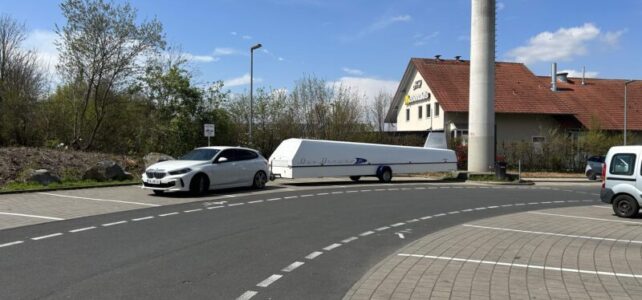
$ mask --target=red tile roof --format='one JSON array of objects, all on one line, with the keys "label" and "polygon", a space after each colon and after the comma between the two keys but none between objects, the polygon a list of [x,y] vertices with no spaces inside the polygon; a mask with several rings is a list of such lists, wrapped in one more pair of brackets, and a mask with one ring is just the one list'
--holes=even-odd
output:
[{"label": "red tile roof", "polygon": [[[550,91],[548,84],[540,82],[539,78],[532,73],[525,65],[518,63],[496,62],[496,68],[495,111],[499,113],[557,114],[573,114],[572,110],[566,103],[557,98],[555,94]],[[443,60],[412,58],[411,62],[422,76],[445,111],[460,112],[467,112],[469,107],[469,61]]]},{"label": "red tile roof", "polygon": [[[592,128],[598,124],[601,129],[612,130],[623,130],[624,86],[626,80],[610,79],[601,79],[589,78],[585,80],[585,85],[581,85],[581,78],[570,78],[568,83],[557,81],[558,90],[555,94],[558,98],[565,102],[571,107],[576,118],[587,128]],[[637,81],[628,85],[627,92],[628,115],[627,128],[633,130],[642,130],[642,81]],[[541,84],[550,84],[550,77],[540,76],[538,78]]]}]

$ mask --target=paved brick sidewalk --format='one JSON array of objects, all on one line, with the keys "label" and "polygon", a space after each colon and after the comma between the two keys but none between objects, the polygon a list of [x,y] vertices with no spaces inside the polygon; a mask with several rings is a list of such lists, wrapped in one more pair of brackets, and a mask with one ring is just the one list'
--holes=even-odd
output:
[{"label": "paved brick sidewalk", "polygon": [[376,265],[347,293],[344,299],[595,299],[640,299],[642,295],[642,219],[622,219],[614,216],[607,206],[589,206],[578,208],[562,208],[515,214],[486,219],[436,232],[414,242]]}]

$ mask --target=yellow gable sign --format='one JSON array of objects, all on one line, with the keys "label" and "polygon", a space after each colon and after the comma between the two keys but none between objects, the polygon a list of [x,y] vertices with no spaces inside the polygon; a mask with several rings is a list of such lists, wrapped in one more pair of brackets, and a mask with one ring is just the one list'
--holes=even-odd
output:
[{"label": "yellow gable sign", "polygon": [[406,95],[404,99],[404,103],[405,105],[409,105],[410,103],[410,95]]}]

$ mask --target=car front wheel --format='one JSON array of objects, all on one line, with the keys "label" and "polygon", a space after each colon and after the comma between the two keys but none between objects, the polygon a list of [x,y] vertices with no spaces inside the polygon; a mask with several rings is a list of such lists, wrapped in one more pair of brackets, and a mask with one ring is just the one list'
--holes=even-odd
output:
[{"label": "car front wheel", "polygon": [[628,218],[632,218],[638,214],[640,208],[638,203],[635,199],[630,196],[626,195],[619,195],[614,199],[613,204],[613,209],[615,214],[620,217]]},{"label": "car front wheel", "polygon": [[199,196],[205,194],[209,189],[209,180],[206,175],[200,174],[196,174],[192,179],[190,183],[190,193],[194,195]]},{"label": "car front wheel", "polygon": [[255,175],[253,181],[252,187],[256,189],[261,189],[265,188],[268,178],[265,172],[261,171],[258,171]]}]

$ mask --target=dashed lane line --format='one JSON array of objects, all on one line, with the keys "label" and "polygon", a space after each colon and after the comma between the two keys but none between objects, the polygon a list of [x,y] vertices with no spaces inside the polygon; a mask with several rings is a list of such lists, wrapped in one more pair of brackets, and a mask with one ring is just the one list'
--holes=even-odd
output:
[{"label": "dashed lane line", "polygon": [[185,210],[182,212],[187,213],[197,212],[203,210],[200,208],[197,209]]},{"label": "dashed lane line", "polygon": [[179,214],[179,212],[171,212],[169,213],[160,214],[157,216],[161,217],[170,216]]},{"label": "dashed lane line", "polygon": [[291,272],[304,264],[304,262],[296,261],[281,270],[283,272]]},{"label": "dashed lane line", "polygon": [[348,243],[358,239],[358,237],[354,236],[349,238],[348,238],[341,241],[341,242],[345,244],[346,243]]},{"label": "dashed lane line", "polygon": [[398,222],[400,223],[396,223],[389,226],[391,227],[397,227],[405,225],[407,223],[402,222]]},{"label": "dashed lane line", "polygon": [[388,226],[384,226],[382,227],[376,228],[375,231],[383,231],[391,228]]},{"label": "dashed lane line", "polygon": [[221,205],[218,206],[210,206],[206,208],[209,210],[221,208],[225,207]]},{"label": "dashed lane line", "polygon": [[144,206],[157,207],[162,205],[155,204],[127,201],[120,200],[104,199],[93,198],[83,197],[77,196],[65,195],[50,193],[40,192],[38,194],[51,196],[65,198],[77,199],[93,201],[102,202],[106,202],[119,203],[137,205]]},{"label": "dashed lane line", "polygon": [[642,241],[632,240],[619,239],[600,237],[589,236],[564,234],[558,233],[537,231],[521,230],[508,228],[492,227],[484,226],[469,224],[464,224],[461,226],[483,229],[503,231],[512,232],[532,234],[553,236],[575,238],[593,240],[604,241],[608,241],[622,243],[642,244]]},{"label": "dashed lane line", "polygon": [[265,288],[266,287],[267,287],[282,277],[284,276],[279,274],[278,274],[274,274],[257,284],[257,286]]},{"label": "dashed lane line", "polygon": [[319,251],[315,251],[311,253],[304,257],[307,258],[305,259],[312,260],[319,256],[323,254],[324,253]]},{"label": "dashed lane line", "polygon": [[135,222],[146,220],[152,219],[155,217],[153,216],[147,216],[143,217],[130,219]]},{"label": "dashed lane line", "polygon": [[235,300],[248,300],[255,296],[258,292],[249,290],[245,292],[240,296]]},{"label": "dashed lane line", "polygon": [[127,221],[125,220],[120,220],[122,221],[118,221],[109,223],[102,224],[103,227],[107,227],[121,224],[127,223]]},{"label": "dashed lane line", "polygon": [[368,231],[364,232],[358,235],[363,237],[374,234],[376,232],[372,231]]},{"label": "dashed lane line", "polygon": [[65,220],[62,218],[55,217],[36,215],[28,214],[14,213],[4,212],[0,212],[0,215],[5,215],[16,216],[34,218],[44,219],[53,220]]},{"label": "dashed lane line", "polygon": [[70,230],[67,232],[74,233],[90,230],[98,228],[95,226],[88,226],[90,227],[86,227]]},{"label": "dashed lane line", "polygon": [[238,202],[240,203],[234,203],[228,204],[229,207],[240,206],[246,204],[242,202]]},{"label": "dashed lane line", "polygon": [[401,253],[397,256],[431,259],[437,260],[452,261],[467,263],[471,263],[496,266],[503,266],[511,268],[516,268],[535,269],[549,271],[553,271],[598,275],[633,278],[642,278],[642,274],[621,273],[602,271],[587,270],[571,268],[551,267],[553,266],[538,265],[524,264],[484,260],[480,260],[454,257],[440,256],[425,255]]},{"label": "dashed lane line", "polygon": [[35,237],[31,238],[31,239],[35,241],[36,240],[40,240],[54,237],[63,235],[63,233],[58,232],[60,233],[55,233],[47,235]]},{"label": "dashed lane line", "polygon": [[328,246],[324,248],[323,249],[323,250],[328,251],[330,251],[343,245],[339,243],[335,243],[333,244]]},{"label": "dashed lane line", "polygon": [[278,201],[283,199],[281,198],[272,198],[270,199],[265,200],[269,202],[274,201]]},{"label": "dashed lane line", "polygon": [[285,199],[294,199],[299,197],[295,195],[296,196],[290,196],[282,197]]},{"label": "dashed lane line", "polygon": [[20,240],[17,241],[9,242],[8,243],[0,244],[0,248],[5,247],[11,246],[19,244],[21,244],[24,242]]}]

